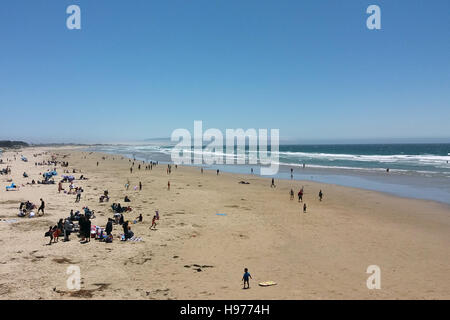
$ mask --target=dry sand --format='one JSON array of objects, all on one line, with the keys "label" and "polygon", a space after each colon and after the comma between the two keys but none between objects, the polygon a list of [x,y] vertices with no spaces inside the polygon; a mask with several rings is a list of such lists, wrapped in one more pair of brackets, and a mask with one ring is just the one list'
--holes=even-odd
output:
[{"label": "dry sand", "polygon": [[[72,148],[45,149],[40,147],[20,150],[15,160],[6,163],[12,167],[12,176],[0,176],[0,299],[450,299],[450,207],[436,202],[401,198],[370,191],[304,181],[276,181],[277,188],[270,188],[270,180],[254,176],[222,173],[218,177],[215,172],[205,170],[203,176],[198,168],[178,167],[168,177],[165,164],[154,167],[152,171],[137,168],[130,174],[130,161],[117,156],[90,153]],[[131,225],[136,236],[144,238],[142,242],[122,242],[117,237],[121,231],[121,226],[114,226],[115,242],[108,244],[92,240],[89,244],[81,244],[74,233],[69,241],[49,245],[44,233],[61,218],[67,218],[71,209],[80,210],[87,205],[97,213],[91,224],[104,226],[112,213],[110,206],[113,202],[122,202],[125,195],[130,196],[133,212],[124,214],[126,219],[133,220],[142,212],[144,223]],[[33,179],[39,180],[42,173],[54,167],[35,166],[35,162],[49,160],[51,154],[58,154],[58,160],[69,161],[69,171],[76,168],[90,180],[74,182],[85,190],[80,203],[75,203],[75,195],[58,194],[57,185],[25,185]],[[20,201],[30,200],[38,205],[41,197],[46,201],[46,213],[42,218],[17,218]],[[74,293],[66,288],[66,270],[71,264],[81,267],[82,290]],[[366,285],[368,265],[378,265],[381,269],[381,290],[369,290]],[[292,187],[296,195],[302,184],[305,189],[304,199],[308,206],[307,214],[302,212],[302,204],[290,199],[289,192]],[[243,290],[241,280],[244,267],[248,267],[253,278],[250,290]],[[155,209],[160,211],[161,218],[156,231],[149,230]],[[17,191],[5,192],[8,177],[22,187]],[[109,203],[99,203],[98,198],[108,189],[111,198]],[[277,281],[277,286],[259,287],[259,281]],[[142,192],[132,190],[140,181],[144,184]],[[11,159],[16,152],[7,151],[1,157]],[[324,193],[324,200],[319,202],[317,195],[320,188]],[[20,161],[21,153],[30,159],[27,163]],[[131,183],[130,191],[124,189],[128,178]],[[63,173],[63,168],[58,166],[58,178]],[[171,191],[166,190],[168,179],[171,183]],[[49,150],[48,155],[32,156]],[[249,185],[239,184],[240,180],[249,181]],[[21,177],[25,170],[30,178]],[[13,224],[4,220],[17,219]]]}]

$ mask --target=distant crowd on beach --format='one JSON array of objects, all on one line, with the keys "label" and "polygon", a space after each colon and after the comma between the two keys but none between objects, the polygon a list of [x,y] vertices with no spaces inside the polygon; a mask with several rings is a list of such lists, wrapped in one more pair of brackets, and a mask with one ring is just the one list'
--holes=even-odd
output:
[{"label": "distant crowd on beach", "polygon": [[[114,228],[120,227],[117,238],[123,241],[142,241],[141,237],[136,237],[132,229],[133,224],[143,223],[143,217],[141,213],[131,221],[126,219],[124,215],[133,212],[132,201],[128,193],[131,185],[130,180],[126,181],[122,197],[124,205],[118,200],[110,205],[111,215],[104,226],[95,225],[93,222],[96,218],[94,210],[85,205],[81,211],[71,209],[66,218],[59,219],[55,225],[49,226],[44,235],[49,238],[48,246],[58,242],[61,236],[64,242],[70,241],[71,234],[77,234],[80,243],[84,244],[89,243],[93,239],[101,242],[110,243],[114,242]],[[64,174],[60,176],[57,186],[57,192],[75,196],[75,203],[83,202],[84,187],[75,185],[77,181],[89,180],[81,171],[74,168],[69,170],[69,161],[58,161],[58,155],[53,154],[49,160],[35,162],[35,166],[47,166],[52,167],[45,172],[39,174],[43,177],[38,183],[47,184],[55,184],[55,178],[58,177],[57,169],[59,165]],[[45,215],[46,203],[41,197],[39,207],[30,201],[20,201],[18,217],[23,218],[27,217],[33,218]],[[131,175],[136,167],[139,172],[142,167],[146,170],[151,170],[160,163],[152,161],[148,163],[129,159],[130,165],[129,170]],[[303,204],[303,212],[307,213],[307,205],[304,200],[305,189],[303,185],[297,193],[298,202]],[[107,189],[98,197],[99,203],[109,203],[111,195]],[[152,218],[150,229],[155,231],[160,219],[158,208]],[[244,289],[248,289],[251,276],[246,267],[243,274]],[[133,191],[142,191],[144,187],[143,183],[139,181]],[[10,174],[12,168],[8,166],[0,171],[0,174]],[[172,164],[168,164],[166,170],[168,177],[172,174],[173,168]],[[289,192],[291,202],[295,198],[294,187]],[[324,195],[321,189],[318,194],[319,202],[323,200]],[[270,187],[276,189],[275,179],[272,177]],[[170,191],[171,184],[169,179],[166,190]],[[295,171],[291,167],[290,171],[292,180]],[[29,178],[28,174],[24,172],[22,177]],[[219,176],[220,170],[216,169],[215,175]],[[80,174],[79,178],[75,178],[74,174]],[[96,166],[100,166],[101,162],[97,161]],[[69,184],[66,191],[64,184]],[[239,183],[248,184],[248,182],[242,181]],[[199,170],[204,173],[203,166]],[[250,174],[254,174],[253,167]],[[108,159],[104,155],[103,160]],[[32,184],[36,183],[33,178]],[[175,163],[174,168],[178,168]]]}]

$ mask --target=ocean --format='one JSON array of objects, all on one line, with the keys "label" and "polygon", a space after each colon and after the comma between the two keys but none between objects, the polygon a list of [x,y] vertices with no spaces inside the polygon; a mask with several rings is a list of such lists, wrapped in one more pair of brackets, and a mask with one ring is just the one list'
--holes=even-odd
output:
[{"label": "ocean", "polygon": [[[279,172],[273,176],[280,179],[307,180],[340,185],[384,192],[406,197],[432,200],[450,204],[450,143],[445,144],[356,144],[280,145],[278,154]],[[104,145],[91,147],[86,150],[121,155],[143,161],[158,161],[162,163],[171,163],[171,155],[174,145],[161,143],[157,144],[146,144],[114,145]],[[260,165],[248,164],[229,165],[204,165],[204,169],[210,169],[236,173],[249,174],[252,167],[255,174],[259,174]],[[223,155],[234,159],[238,158],[236,154],[227,154],[224,150]],[[185,149],[187,153],[194,154],[193,149]],[[247,147],[244,154],[250,154]],[[290,176],[293,169],[293,177]]]}]

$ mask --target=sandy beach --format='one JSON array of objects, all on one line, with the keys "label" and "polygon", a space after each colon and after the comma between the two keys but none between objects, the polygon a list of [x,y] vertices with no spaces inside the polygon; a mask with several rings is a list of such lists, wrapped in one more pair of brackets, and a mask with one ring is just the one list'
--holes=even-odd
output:
[{"label": "sandy beach", "polygon": [[[3,152],[0,169],[11,166],[12,174],[0,176],[0,280],[0,299],[450,299],[450,206],[436,202],[397,197],[377,192],[305,181],[275,180],[276,188],[271,188],[269,178],[209,171],[200,172],[199,168],[178,166],[169,176],[163,163],[147,171],[137,160],[132,174],[130,158],[87,152],[73,147],[53,148],[42,147]],[[49,245],[44,233],[62,218],[68,218],[70,210],[81,210],[85,205],[96,212],[92,225],[105,226],[108,218],[113,218],[111,203],[122,202],[126,194],[133,210],[125,215],[126,220],[133,221],[139,214],[143,215],[143,223],[131,224],[132,231],[142,242],[120,241],[121,226],[114,225],[112,244],[93,240],[82,245],[75,233],[67,243],[62,241]],[[75,180],[74,184],[84,189],[80,203],[75,203],[76,196],[58,192],[58,183],[64,169],[77,171],[74,176],[84,175],[89,180]],[[28,184],[32,179],[41,180],[44,173],[55,166],[35,166],[36,162],[49,161],[54,154],[57,161],[69,161],[69,168],[56,167],[58,174],[55,185]],[[28,200],[39,206],[41,197],[46,201],[45,215],[34,218],[18,218],[20,202]],[[71,291],[66,288],[67,266],[80,266],[82,286],[80,291]],[[381,289],[369,290],[366,285],[369,265],[378,265],[381,271]],[[250,289],[242,290],[242,274],[246,266],[251,274]],[[303,203],[297,202],[297,192],[304,185],[307,212],[303,213]],[[159,210],[160,216],[156,230],[149,230],[155,210]],[[20,187],[18,191],[5,191],[9,178]],[[105,189],[111,198],[108,203],[98,203]],[[276,286],[265,287],[257,286],[262,281],[276,281]],[[324,193],[323,202],[317,197],[319,189]],[[289,199],[291,187],[295,193],[294,201]],[[28,162],[20,161],[21,154],[28,158]],[[128,179],[131,185],[128,192],[125,187]],[[135,190],[140,181],[144,188]],[[68,183],[63,183],[64,190],[68,190]],[[21,176],[27,171],[28,179]],[[169,180],[172,188],[166,188]]]}]

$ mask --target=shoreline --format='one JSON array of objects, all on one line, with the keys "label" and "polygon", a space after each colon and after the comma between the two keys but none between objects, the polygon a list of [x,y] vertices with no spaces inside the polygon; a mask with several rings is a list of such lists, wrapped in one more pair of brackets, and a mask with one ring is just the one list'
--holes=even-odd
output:
[{"label": "shoreline", "polygon": [[[367,190],[380,192],[404,198],[433,201],[445,204],[450,206],[450,177],[435,174],[430,177],[415,174],[411,174],[407,171],[399,173],[395,168],[389,173],[385,175],[385,170],[377,169],[360,170],[355,168],[349,169],[340,169],[333,167],[316,167],[308,165],[304,168],[298,166],[294,172],[294,181],[308,181],[333,185]],[[251,165],[247,164],[231,165],[222,164],[218,165],[193,165],[182,165],[188,167],[200,168],[202,167],[206,170],[213,170],[220,169],[221,171],[236,174],[248,174],[252,176],[249,172],[251,167],[255,168],[256,173],[259,169],[259,165]],[[293,166],[281,163],[280,170],[273,178],[291,181],[289,169]],[[109,152],[95,151],[95,145],[94,150],[90,150],[91,147],[83,149],[87,152],[98,152],[107,155],[114,155],[127,157],[129,159],[133,159],[132,155],[118,152]],[[136,156],[137,160],[146,161],[142,156]],[[159,161],[162,163],[168,164],[173,162],[164,160]],[[154,154],[168,156],[159,152]],[[253,176],[265,177],[255,173]]]},{"label": "shoreline", "polygon": [[[21,149],[29,162],[12,161],[12,178],[20,185],[52,167],[35,166],[34,162],[50,158],[54,153],[59,161],[69,161],[69,168],[57,167],[57,180],[65,169],[77,169],[76,178],[83,173],[89,180],[75,180],[85,191],[79,204],[74,202],[75,196],[57,193],[57,185],[24,185],[19,191],[4,192],[6,176],[0,176],[2,187],[0,194],[0,231],[11,236],[0,241],[4,249],[0,254],[0,276],[5,280],[0,286],[0,299],[171,299],[441,299],[449,299],[450,285],[446,280],[450,259],[450,206],[433,201],[404,198],[379,192],[309,181],[289,180],[276,180],[276,188],[270,188],[270,179],[249,174],[217,173],[207,170],[201,175],[199,168],[186,166],[172,167],[172,174],[167,176],[166,165],[161,164],[150,170],[136,169],[130,174],[130,159],[121,156],[83,151],[78,148],[62,147]],[[104,226],[107,218],[112,217],[111,203],[123,201],[124,195],[130,195],[133,211],[125,216],[130,221],[142,212],[144,223],[131,225],[135,235],[143,238],[142,242],[122,242],[117,238],[121,230],[115,225],[113,243],[107,244],[92,240],[87,244],[80,244],[74,234],[69,242],[59,242],[47,247],[43,233],[60,218],[66,218],[70,210],[87,206],[97,212],[93,224]],[[42,218],[16,218],[20,200],[29,200],[38,204],[40,196],[46,200],[48,211]],[[65,287],[66,269],[71,263],[81,267],[83,294],[70,293]],[[370,290],[366,288],[367,266],[379,265],[382,271],[382,290]],[[254,279],[249,290],[242,290],[240,280],[243,267],[248,267]],[[295,193],[305,185],[305,201],[308,205],[307,213],[302,212]],[[154,210],[160,210],[161,218],[155,231],[149,231]],[[132,187],[142,180],[143,190],[125,190],[124,185],[128,178]],[[107,189],[111,198],[110,203],[99,203],[97,198]],[[264,288],[256,284],[263,281],[276,281],[276,286]],[[325,194],[321,203],[316,196],[320,188]],[[48,154],[33,158],[32,154],[50,150]],[[289,200],[289,191],[293,187],[296,200]],[[25,169],[30,176],[28,180],[20,176]],[[247,181],[249,185],[238,184],[240,180]],[[167,190],[168,179],[172,189]],[[5,224],[5,220],[18,220]]]}]

